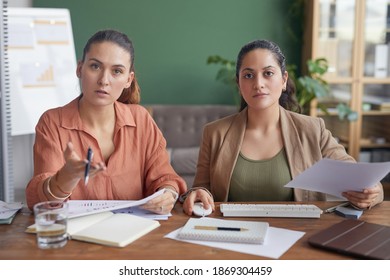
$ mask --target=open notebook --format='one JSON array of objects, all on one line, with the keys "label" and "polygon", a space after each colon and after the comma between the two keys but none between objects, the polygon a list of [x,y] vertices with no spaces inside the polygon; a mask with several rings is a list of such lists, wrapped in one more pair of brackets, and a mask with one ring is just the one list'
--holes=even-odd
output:
[{"label": "open notebook", "polygon": [[[108,211],[105,212],[93,214],[76,218],[68,219],[67,231],[71,239],[95,243],[105,245],[119,247],[124,247],[161,225],[158,221],[129,214],[124,214],[120,213],[116,214]],[[35,224],[27,228],[26,232],[35,233]]]},{"label": "open notebook", "polygon": [[189,240],[218,241],[223,242],[248,243],[263,244],[269,227],[269,224],[265,222],[243,221],[237,220],[227,220],[203,217],[205,218],[190,218],[178,234],[178,239]]}]

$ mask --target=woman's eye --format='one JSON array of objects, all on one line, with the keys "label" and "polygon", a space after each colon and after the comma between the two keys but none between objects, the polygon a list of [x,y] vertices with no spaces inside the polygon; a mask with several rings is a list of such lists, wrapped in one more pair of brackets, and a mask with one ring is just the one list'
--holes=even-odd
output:
[{"label": "woman's eye", "polygon": [[95,64],[91,64],[90,67],[95,70],[98,69],[99,69],[99,65],[94,63]]},{"label": "woman's eye", "polygon": [[253,74],[251,73],[246,73],[248,74],[244,74],[244,78],[248,79],[253,78]]},{"label": "woman's eye", "polygon": [[123,73],[122,69],[114,69],[114,74],[118,75]]},{"label": "woman's eye", "polygon": [[268,77],[273,76],[274,73],[271,71],[267,71],[263,74]]}]

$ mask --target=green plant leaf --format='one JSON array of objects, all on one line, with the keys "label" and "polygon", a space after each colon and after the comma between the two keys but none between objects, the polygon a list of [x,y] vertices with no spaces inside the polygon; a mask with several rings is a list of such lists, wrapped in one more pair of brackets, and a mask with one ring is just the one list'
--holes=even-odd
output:
[{"label": "green plant leaf", "polygon": [[356,121],[358,118],[358,113],[355,111],[351,111],[348,115],[348,117],[347,117],[349,121]]},{"label": "green plant leaf", "polygon": [[328,61],[324,58],[318,58],[314,60],[308,60],[307,62],[308,70],[311,76],[319,76],[319,77],[325,74],[328,70]]},{"label": "green plant leaf", "polygon": [[221,81],[226,84],[230,85],[235,79],[235,74],[231,69],[227,68],[221,68],[217,73],[216,79]]},{"label": "green plant leaf", "polygon": [[343,103],[339,103],[337,106],[338,114],[340,120],[348,119],[350,121],[356,121],[358,117],[358,113],[355,111],[351,110],[351,108],[347,105]]},{"label": "green plant leaf", "polygon": [[311,79],[309,82],[314,95],[318,98],[329,96],[329,88],[320,81],[319,80]]},{"label": "green plant leaf", "polygon": [[219,62],[223,59],[220,56],[216,55],[212,56],[209,56],[207,60],[207,64],[216,64],[221,63]]},{"label": "green plant leaf", "polygon": [[215,56],[209,56],[207,60],[207,64],[220,64],[222,65],[230,68],[235,66],[235,63],[236,62],[225,59],[218,55],[213,55]]}]

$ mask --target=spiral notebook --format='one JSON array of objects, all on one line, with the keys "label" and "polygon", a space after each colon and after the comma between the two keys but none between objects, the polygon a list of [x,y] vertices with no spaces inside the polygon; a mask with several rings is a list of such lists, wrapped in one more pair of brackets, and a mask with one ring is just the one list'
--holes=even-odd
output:
[{"label": "spiral notebook", "polygon": [[267,222],[244,221],[240,220],[227,220],[203,217],[204,218],[190,218],[178,234],[178,239],[189,240],[216,241],[223,242],[248,243],[263,244],[265,240],[269,226]]}]

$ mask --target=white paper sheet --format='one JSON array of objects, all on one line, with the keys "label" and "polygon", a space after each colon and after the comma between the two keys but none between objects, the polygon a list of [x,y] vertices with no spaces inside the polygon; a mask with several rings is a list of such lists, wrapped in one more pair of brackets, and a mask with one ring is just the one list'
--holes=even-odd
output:
[{"label": "white paper sheet", "polygon": [[390,162],[381,162],[369,163],[363,162],[357,163],[333,160],[325,158],[321,160],[300,174],[286,185],[285,187],[305,189],[305,190],[316,191],[336,196],[343,199],[342,192],[349,191],[362,191],[363,189],[373,187],[390,172]]},{"label": "white paper sheet", "polygon": [[304,232],[272,227],[269,227],[266,239],[264,244],[254,244],[219,242],[201,241],[189,240],[185,240],[177,238],[178,232],[182,229],[180,228],[166,235],[165,238],[168,238],[180,241],[222,249],[243,253],[277,259],[279,258],[295,243],[306,233]]},{"label": "white paper sheet", "polygon": [[159,214],[143,209],[138,206],[134,206],[132,207],[123,208],[115,210],[114,210],[111,212],[118,213],[122,213],[131,214],[142,217],[157,220],[169,220],[167,219],[173,215],[171,213],[167,214]]},{"label": "white paper sheet", "polygon": [[162,194],[164,191],[163,189],[157,192],[152,195],[140,200],[68,200],[69,208],[69,218],[73,218],[100,212],[111,211],[130,207],[139,206],[144,204],[156,197]]},{"label": "white paper sheet", "polygon": [[0,201],[0,219],[8,219],[14,215],[18,211],[23,207],[23,204],[21,202],[7,203],[3,201]]}]

